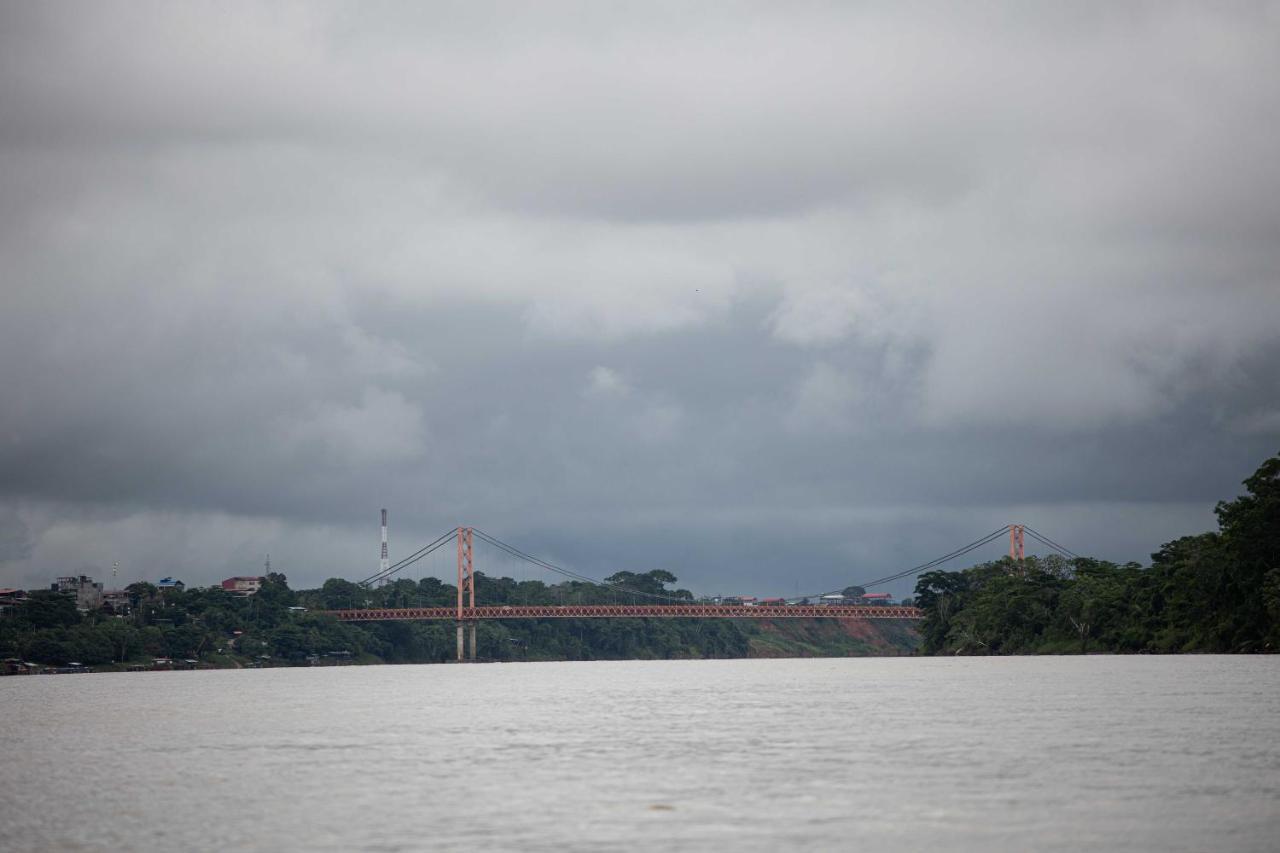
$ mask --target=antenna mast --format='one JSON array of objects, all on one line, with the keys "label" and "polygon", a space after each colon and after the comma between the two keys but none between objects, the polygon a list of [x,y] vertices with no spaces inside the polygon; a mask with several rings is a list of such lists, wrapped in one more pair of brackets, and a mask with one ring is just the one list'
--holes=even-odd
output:
[{"label": "antenna mast", "polygon": [[[388,570],[389,566],[388,533],[387,518],[387,509],[383,508],[381,511],[381,553],[379,567],[379,571],[384,573]],[[386,584],[386,579],[384,576],[382,583]]]}]

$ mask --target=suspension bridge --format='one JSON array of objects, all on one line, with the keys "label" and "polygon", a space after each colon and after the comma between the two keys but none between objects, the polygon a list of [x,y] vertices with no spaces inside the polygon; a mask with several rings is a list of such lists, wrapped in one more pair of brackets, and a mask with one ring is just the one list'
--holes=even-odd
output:
[{"label": "suspension bridge", "polygon": [[[457,574],[455,606],[358,608],[323,611],[343,622],[447,620],[457,623],[457,661],[465,661],[468,645],[472,661],[476,656],[476,623],[481,620],[573,618],[812,619],[861,620],[920,620],[924,615],[920,609],[910,606],[809,603],[833,593],[816,593],[760,604],[697,601],[687,594],[683,596],[639,590],[611,580],[597,580],[529,554],[472,526],[452,529],[395,564],[387,566],[385,556],[380,570],[359,583],[367,588],[383,583],[398,573],[451,544],[455,546]],[[505,604],[479,606],[476,602],[475,542],[477,538],[513,559],[581,583],[607,590],[630,603]],[[1065,557],[1075,559],[1080,556],[1023,524],[1010,524],[945,555],[897,573],[858,584],[864,589],[923,573],[972,552],[1009,534],[1009,558],[1019,562],[1023,559],[1026,534]]]}]

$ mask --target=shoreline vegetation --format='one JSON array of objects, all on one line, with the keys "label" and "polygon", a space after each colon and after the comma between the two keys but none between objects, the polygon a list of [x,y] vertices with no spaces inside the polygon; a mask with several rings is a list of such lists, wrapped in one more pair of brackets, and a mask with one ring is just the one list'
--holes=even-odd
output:
[{"label": "shoreline vegetation", "polygon": [[[221,588],[161,589],[147,583],[130,584],[127,612],[78,611],[71,596],[48,590],[35,591],[0,619],[0,658],[9,674],[39,670],[61,672],[451,662],[456,653],[454,622],[340,622],[320,611],[365,607],[450,607],[456,600],[456,587],[434,578],[396,580],[381,587],[366,588],[345,579],[331,578],[318,589],[292,590],[283,574],[270,573],[254,595],[236,596]],[[540,661],[616,659],[678,659],[912,654],[919,640],[913,624],[837,622],[824,620],[548,619],[544,620],[484,620],[477,624],[479,659],[489,661]],[[617,602],[618,591],[574,580],[552,585],[476,573],[477,599],[493,605],[605,604]],[[641,574],[619,572],[607,580],[637,593],[693,600],[691,592],[669,588],[677,578],[659,570]]]},{"label": "shoreline vegetation", "polygon": [[1247,494],[1216,505],[1219,531],[1181,537],[1160,547],[1147,568],[1135,563],[1117,564],[1089,558],[1029,557],[1018,564],[1007,558],[955,572],[932,571],[918,577],[915,602],[927,615],[921,626],[921,654],[1183,653],[1273,653],[1280,650],[1280,458],[1269,458],[1244,484]]},{"label": "shoreline vegetation", "polygon": [[[480,658],[493,661],[851,656],[874,655],[1276,652],[1280,647],[1280,458],[1268,459],[1244,484],[1248,493],[1216,507],[1220,530],[1176,539],[1157,550],[1149,567],[1084,558],[1029,557],[1019,563],[1007,558],[958,571],[932,571],[919,576],[914,603],[926,613],[922,623],[815,620],[710,620],[616,619],[483,621],[478,626]],[[73,598],[53,591],[35,591],[0,617],[0,655],[6,672],[221,668],[352,664],[448,662],[455,654],[453,623],[425,622],[341,623],[317,611],[342,608],[450,606],[456,599],[456,588],[435,578],[401,579],[371,590],[334,577],[315,590],[291,590],[283,574],[271,573],[253,596],[236,596],[220,588],[161,590],[147,582],[130,584],[127,612],[77,611]],[[618,593],[574,580],[552,585],[476,573],[477,599],[492,604],[606,604]],[[694,599],[689,591],[670,588],[678,579],[661,570],[639,574],[621,571],[608,580],[642,594]]]}]

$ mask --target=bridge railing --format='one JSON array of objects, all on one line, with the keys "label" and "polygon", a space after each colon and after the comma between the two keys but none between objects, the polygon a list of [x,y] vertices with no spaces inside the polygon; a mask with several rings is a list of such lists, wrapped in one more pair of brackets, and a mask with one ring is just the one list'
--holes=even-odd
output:
[{"label": "bridge railing", "polygon": [[[670,605],[505,605],[462,608],[461,621],[493,619],[559,618],[694,618],[781,619],[790,618],[856,620],[919,620],[925,615],[918,608],[899,606],[825,605],[798,605],[764,606],[709,604]],[[460,611],[455,607],[430,607],[426,608],[381,608],[320,611],[346,622],[376,621],[458,620]]]}]

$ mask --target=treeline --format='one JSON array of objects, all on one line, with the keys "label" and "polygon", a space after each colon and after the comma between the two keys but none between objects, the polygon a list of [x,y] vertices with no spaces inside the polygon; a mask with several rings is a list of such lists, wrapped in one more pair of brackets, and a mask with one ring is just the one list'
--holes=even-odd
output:
[{"label": "treeline", "polygon": [[[456,603],[456,587],[433,578],[397,580],[378,588],[365,588],[344,579],[330,579],[319,589],[293,591],[282,574],[272,573],[255,596],[237,597],[219,588],[162,591],[144,582],[129,586],[130,607],[124,615],[105,610],[79,613],[71,596],[39,590],[0,620],[0,656],[49,665],[76,663],[93,666],[149,662],[155,658],[188,659],[225,667],[256,663],[305,663],[308,658],[348,658],[362,662],[438,663],[455,656],[454,624],[433,622],[341,623],[316,611],[358,607],[451,606]],[[482,621],[477,628],[479,656],[491,660],[546,660],[717,657],[743,657],[749,650],[748,630],[725,620],[549,620]],[[691,599],[689,591],[668,589],[677,579],[665,571],[637,574],[624,571],[611,577],[613,589],[574,581],[554,585],[476,574],[477,600],[486,604],[580,604],[646,601],[653,595]]]},{"label": "treeline", "polygon": [[922,652],[929,654],[1000,654],[1102,652],[1135,653],[1220,652],[1274,652],[1280,649],[1280,457],[1272,457],[1244,482],[1247,494],[1216,506],[1219,531],[1180,538],[1161,547],[1147,568],[1135,563],[1120,565],[1094,559],[1028,558],[1018,564],[1007,558],[956,572],[932,571],[918,578],[915,603],[928,614],[922,626]]},{"label": "treeline", "polygon": [[[1217,506],[1219,531],[1176,539],[1155,553],[1149,566],[1057,557],[1000,560],[956,572],[933,571],[919,577],[914,601],[927,615],[920,628],[923,653],[1007,654],[1089,652],[1251,652],[1280,650],[1280,457],[1274,457],[1245,482],[1248,494]],[[435,578],[402,579],[371,589],[335,577],[314,590],[291,590],[284,575],[270,574],[257,594],[239,598],[219,588],[162,591],[147,583],[131,584],[127,614],[103,610],[80,613],[69,595],[39,590],[0,619],[0,656],[56,666],[76,662],[91,666],[143,663],[155,658],[191,659],[218,666],[304,663],[310,658],[417,663],[449,660],[456,650],[452,622],[341,623],[316,611],[364,607],[452,606],[457,588]],[[482,621],[478,627],[479,656],[494,660],[545,660],[728,657],[748,656],[753,644],[785,653],[850,653],[830,637],[806,645],[793,625],[764,634],[762,627],[728,620],[550,620]],[[689,591],[671,588],[678,579],[665,571],[612,575],[613,588],[572,581],[556,584],[476,575],[477,599],[486,605],[642,603],[656,596],[692,600]]]}]

